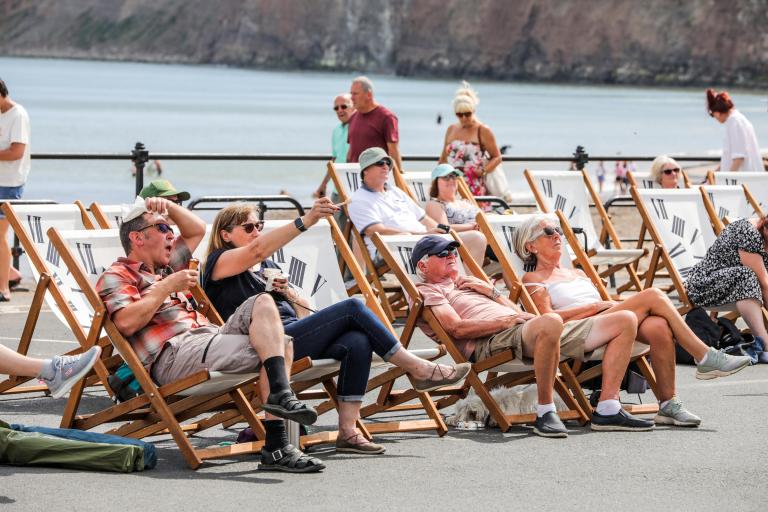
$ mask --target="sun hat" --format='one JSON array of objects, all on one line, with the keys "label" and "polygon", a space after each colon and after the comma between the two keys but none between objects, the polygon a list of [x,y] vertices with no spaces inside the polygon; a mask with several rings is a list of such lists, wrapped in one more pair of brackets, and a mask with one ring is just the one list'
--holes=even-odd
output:
[{"label": "sun hat", "polygon": [[177,191],[171,183],[170,181],[163,179],[154,180],[144,187],[139,194],[142,198],[177,196],[179,200],[184,201],[188,200],[190,196],[189,192],[183,191]]},{"label": "sun hat", "polygon": [[431,180],[434,180],[440,177],[444,177],[453,174],[459,177],[463,177],[463,173],[455,168],[449,164],[444,163],[438,165],[432,172],[431,176]]},{"label": "sun hat", "polygon": [[358,160],[362,174],[365,169],[382,160],[387,160],[391,168],[392,164],[392,160],[382,148],[378,147],[373,147],[365,150],[361,153]]}]

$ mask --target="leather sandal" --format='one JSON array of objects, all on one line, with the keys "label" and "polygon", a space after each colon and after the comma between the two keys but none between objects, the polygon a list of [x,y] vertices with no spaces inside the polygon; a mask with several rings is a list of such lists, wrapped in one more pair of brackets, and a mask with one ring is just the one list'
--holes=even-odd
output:
[{"label": "leather sandal", "polygon": [[[382,454],[387,450],[384,446],[368,441],[358,432],[346,438],[337,437],[336,444],[336,451],[342,453],[352,453],[370,455],[375,455]],[[357,443],[358,438],[362,438],[364,442],[362,443]]]},{"label": "leather sandal", "polygon": [[418,392],[429,392],[458,382],[464,379],[471,369],[471,363],[461,363],[453,366],[447,375],[443,374],[442,370],[439,364],[435,364],[431,376],[427,379],[413,379],[414,389]]},{"label": "leather sandal", "polygon": [[318,459],[307,455],[289,443],[283,447],[275,451],[261,450],[261,461],[257,468],[262,471],[277,471],[293,473],[309,473],[322,471],[326,466]]},{"label": "leather sandal", "polygon": [[317,419],[317,413],[314,408],[308,406],[299,400],[291,390],[286,390],[276,393],[270,393],[266,402],[262,404],[262,409],[267,412],[277,417],[297,422],[301,424],[308,425],[314,424]]}]

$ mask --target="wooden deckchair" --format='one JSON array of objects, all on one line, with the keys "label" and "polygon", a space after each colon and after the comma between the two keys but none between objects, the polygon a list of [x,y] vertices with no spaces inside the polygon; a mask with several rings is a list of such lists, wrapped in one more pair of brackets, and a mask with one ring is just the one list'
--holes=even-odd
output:
[{"label": "wooden deckchair", "polygon": [[[360,258],[364,265],[366,273],[366,281],[370,283],[378,296],[383,309],[389,321],[394,321],[396,317],[401,317],[405,315],[404,309],[406,304],[402,295],[397,291],[390,297],[382,281],[381,277],[390,271],[387,263],[377,266],[371,258],[362,235],[355,227],[350,219],[346,224],[343,232],[344,240],[349,242],[350,247],[358,246]],[[349,218],[348,204],[352,195],[360,187],[359,164],[337,164],[333,162],[328,162],[327,167],[343,206],[344,214]],[[401,177],[398,173],[390,172],[388,186],[393,187]],[[357,284],[349,288],[350,294],[359,293],[359,280]],[[347,265],[341,257],[339,262],[343,272]],[[402,181],[401,186],[406,186]]]},{"label": "wooden deckchair", "polygon": [[[320,221],[272,255],[272,260],[286,272],[292,285],[309,303],[312,309],[318,310],[332,305],[348,297],[349,293],[345,286],[340,268],[335,259],[327,257],[337,250],[359,285],[359,292],[367,307],[398,337],[362,270],[357,263],[341,231],[333,219]],[[440,436],[448,431],[429,394],[416,392],[412,389],[404,392],[392,390],[394,381],[405,374],[404,370],[391,366],[375,354],[372,363],[372,376],[366,392],[379,391],[376,401],[368,405],[362,413],[363,418],[393,410],[422,410],[428,415],[428,420],[359,423],[358,427],[366,434],[429,430],[435,430]],[[338,361],[332,360],[332,365],[323,365],[333,370],[313,377],[312,371],[298,374],[294,380],[294,388],[302,398],[310,399],[314,398],[327,399],[316,408],[320,414],[337,407],[335,388],[332,378],[337,375],[339,366]],[[302,437],[302,446],[335,441],[335,431]],[[419,357],[432,360],[445,354],[437,348],[410,350]],[[263,233],[287,224],[293,221],[266,221]],[[407,350],[410,338],[407,326],[404,335],[399,339]],[[320,384],[325,388],[325,393],[309,391],[310,387]],[[403,402],[418,400],[419,404],[403,406]]]},{"label": "wooden deckchair", "polygon": [[752,195],[746,185],[699,185],[706,210],[710,218],[717,237],[725,227],[725,223],[738,219],[751,217],[756,213],[762,217],[763,212],[757,201]]},{"label": "wooden deckchair", "polygon": [[118,228],[122,222],[123,208],[121,205],[102,205],[94,201],[89,207],[90,213],[100,228],[105,229]]},{"label": "wooden deckchair", "polygon": [[[638,292],[643,288],[635,269],[635,263],[647,253],[644,249],[624,249],[617,233],[603,206],[597,193],[585,171],[537,171],[525,170],[524,172],[541,211],[546,212],[563,211],[570,225],[584,233],[586,237],[585,249],[591,264],[597,268],[603,264],[608,267],[599,273],[600,277],[608,277],[623,269],[628,273],[629,281],[617,287],[617,294],[634,287]],[[599,237],[595,229],[589,207],[592,201],[602,222],[602,231]],[[613,248],[606,248],[605,244],[610,240]]]},{"label": "wooden deckchair", "polygon": [[759,208],[754,211],[759,214],[768,210],[768,173],[760,172],[718,172],[710,171],[707,176],[707,183],[715,185],[743,185],[747,187],[753,199],[758,203]]},{"label": "wooden deckchair", "polygon": [[417,204],[424,209],[430,198],[430,190],[432,182],[431,176],[431,172],[408,172],[397,176],[396,175],[395,180],[398,186],[412,197]]},{"label": "wooden deckchair", "polygon": [[[130,420],[108,432],[118,435],[139,438],[166,433],[170,434],[190,467],[195,469],[208,459],[258,452],[264,442],[245,443],[226,447],[194,448],[187,437],[186,432],[198,432],[220,424],[231,418],[241,416],[246,419],[255,432],[263,434],[264,429],[246,394],[251,388],[247,387],[258,378],[258,373],[241,374],[201,371],[163,386],[155,384],[129,344],[110,319],[94,285],[104,268],[112,263],[122,251],[117,230],[61,231],[51,227],[48,233],[54,248],[70,272],[78,287],[69,296],[77,292],[83,295],[90,309],[92,325],[81,327],[80,335],[86,338],[85,347],[93,346],[103,329],[121,358],[127,363],[144,391],[142,395],[92,414],[75,417],[81,399],[84,385],[82,381],[73,387],[67,405],[72,414],[63,417],[62,426],[71,428],[90,429],[105,423]],[[193,292],[199,300],[204,314],[213,320],[220,320],[212,310],[197,286]],[[211,415],[183,426],[181,422],[196,418],[210,411],[216,411]]]},{"label": "wooden deckchair", "polygon": [[[487,216],[480,212],[477,217],[478,225],[488,240],[502,267],[506,282],[515,290],[520,289],[527,295],[528,293],[522,283],[521,277],[525,272],[524,263],[516,254],[513,244],[514,231],[534,214],[495,216]],[[561,263],[564,268],[572,268],[572,262],[567,250],[571,245],[577,262],[595,285],[603,300],[612,300],[602,280],[590,262],[588,257],[579,244],[576,235],[560,210],[551,215],[553,220],[561,226],[565,234]],[[596,365],[582,371],[584,361],[574,361],[569,371],[563,371],[561,364],[561,372],[582,409],[591,417],[593,410],[580,385],[602,374],[602,365]],[[657,393],[655,376],[646,358],[650,347],[636,341],[632,353],[632,361],[637,363],[638,367],[648,381],[651,388]],[[639,405],[627,404],[624,408],[631,412],[640,413],[656,412],[658,408],[657,404]],[[593,352],[586,361],[601,361],[604,349]]]},{"label": "wooden deckchair", "polygon": [[[89,217],[82,213],[82,204],[56,204],[14,205],[4,202],[1,207],[4,214],[18,238],[30,265],[33,276],[37,283],[28,314],[17,349],[18,354],[27,355],[33,338],[43,303],[47,304],[56,317],[75,334],[81,325],[90,323],[87,313],[87,306],[82,298],[77,296],[66,298],[62,293],[62,288],[70,287],[74,283],[66,270],[61,268],[57,252],[52,248],[46,232],[51,227],[62,229],[92,229],[93,225]],[[38,385],[22,386],[33,378],[12,375],[0,383],[0,393],[47,392],[47,387]],[[94,368],[104,384],[108,374],[102,363],[98,362]],[[84,339],[75,339],[81,346],[67,354],[75,354],[82,351]],[[107,391],[112,393],[107,385]],[[92,378],[89,385],[94,383]]]},{"label": "wooden deckchair", "polygon": [[[451,395],[439,401],[438,406],[445,407],[454,403],[472,389],[482,401],[503,432],[508,430],[512,425],[535,422],[535,414],[524,414],[506,415],[490,394],[490,390],[498,386],[510,386],[534,381],[533,367],[515,359],[511,351],[507,351],[474,363],[461,390],[451,390]],[[414,283],[416,278],[415,269],[410,260],[413,247],[421,237],[417,235],[406,235],[382,236],[377,233],[372,237],[376,246],[395,273],[411,303],[407,326],[414,326],[420,321],[427,323],[438,339],[457,364],[468,360],[428,307],[424,305],[420,294]],[[574,419],[584,423],[588,418],[559,376],[555,378],[555,390],[568,406],[568,410],[559,412],[561,419]],[[473,275],[484,280],[488,279],[461,244],[459,248],[460,258],[466,262]],[[512,293],[511,298],[522,303],[526,310],[535,312],[535,307],[526,292],[520,287]],[[483,372],[488,372],[488,378],[484,383],[478,375]],[[443,236],[452,236],[457,242],[462,243],[456,234]]]}]

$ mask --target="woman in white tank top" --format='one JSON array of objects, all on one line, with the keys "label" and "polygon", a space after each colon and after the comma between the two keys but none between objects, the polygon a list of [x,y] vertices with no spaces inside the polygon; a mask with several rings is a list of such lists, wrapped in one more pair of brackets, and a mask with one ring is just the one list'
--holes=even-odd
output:
[{"label": "woman in white tank top", "polygon": [[[540,313],[555,312],[566,322],[618,311],[631,311],[636,316],[638,324],[638,340],[650,345],[650,354],[658,385],[659,399],[662,404],[661,412],[656,418],[657,423],[681,424],[682,420],[674,422],[663,412],[670,402],[675,402],[675,408],[678,412],[682,407],[675,395],[675,340],[698,361],[697,378],[706,379],[729,375],[745,367],[749,363],[733,356],[728,356],[710,348],[692,332],[667,296],[660,289],[650,288],[642,291],[621,302],[610,301],[606,291],[597,288],[582,270],[562,267],[560,263],[563,248],[561,227],[549,216],[536,214],[516,230],[514,242],[516,253],[533,270],[524,274],[522,280],[532,297]],[[684,422],[687,426],[698,425],[699,419],[688,413],[694,420]]]}]

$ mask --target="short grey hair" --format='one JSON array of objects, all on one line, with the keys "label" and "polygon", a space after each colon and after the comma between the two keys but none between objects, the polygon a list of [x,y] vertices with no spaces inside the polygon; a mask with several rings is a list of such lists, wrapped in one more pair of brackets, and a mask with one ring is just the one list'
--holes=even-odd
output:
[{"label": "short grey hair", "polygon": [[656,184],[661,184],[662,167],[667,164],[672,164],[679,169],[679,165],[674,159],[667,155],[660,155],[653,160],[651,167],[651,178]]},{"label": "short grey hair", "polygon": [[373,93],[374,89],[373,84],[371,80],[365,76],[359,76],[352,80],[352,84],[359,83],[361,86],[364,92],[369,92]]},{"label": "short grey hair", "polygon": [[527,266],[536,264],[536,257],[526,248],[526,244],[535,240],[538,236],[539,227],[543,221],[554,221],[559,224],[553,214],[547,214],[540,213],[532,215],[525,221],[514,231],[513,240],[514,249],[518,257],[522,259]]},{"label": "short grey hair", "polygon": [[415,267],[415,273],[417,277],[421,282],[425,282],[425,276],[423,272],[420,268],[419,269],[418,263],[425,262],[426,264],[426,262],[430,256],[428,255],[424,255],[417,263]]},{"label": "short grey hair", "polygon": [[348,104],[352,102],[351,98],[351,94],[347,92],[348,93],[342,93],[338,94],[334,97],[334,101],[335,103],[336,99],[341,98]]}]

